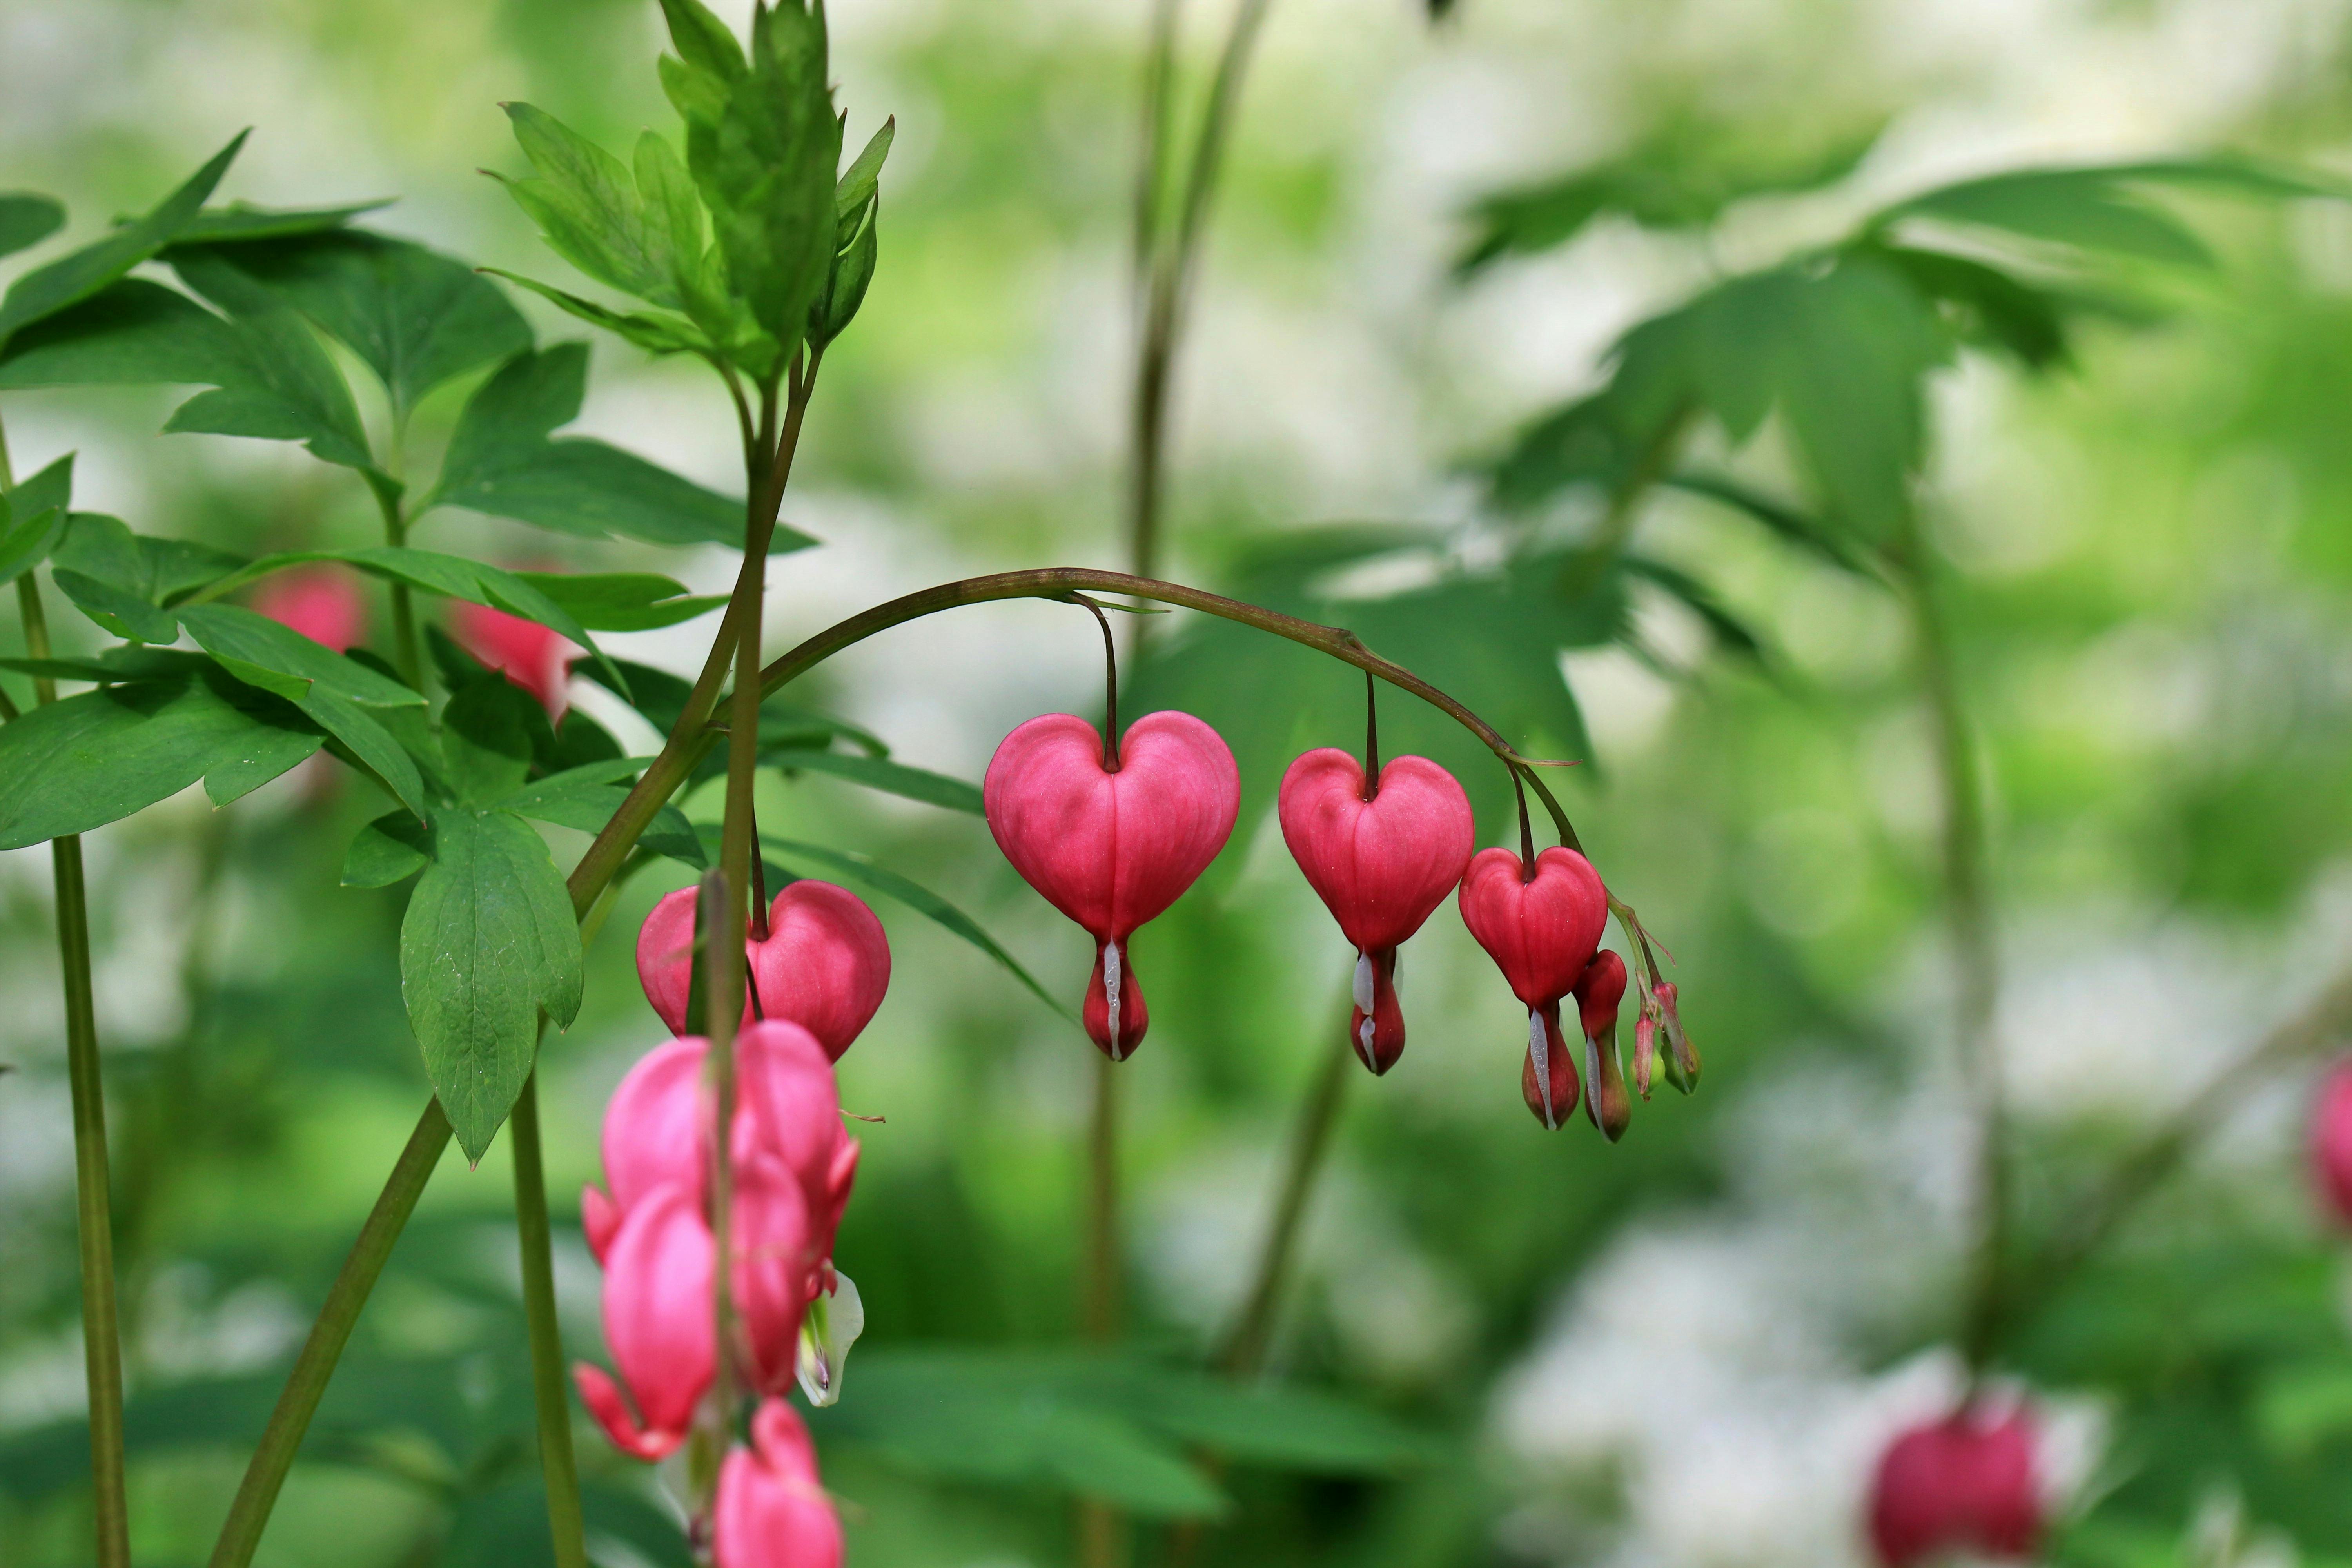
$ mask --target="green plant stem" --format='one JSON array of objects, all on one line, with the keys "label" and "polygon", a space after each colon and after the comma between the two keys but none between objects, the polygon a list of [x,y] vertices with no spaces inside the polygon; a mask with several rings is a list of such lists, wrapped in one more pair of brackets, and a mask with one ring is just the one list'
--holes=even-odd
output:
[{"label": "green plant stem", "polygon": [[234,1500],[210,1561],[211,1568],[244,1568],[249,1563],[310,1423],[369,1294],[451,1136],[451,1129],[436,1098],[427,1104],[333,1284],[284,1388]]},{"label": "green plant stem", "polygon": [[1242,1312],[1217,1352],[1216,1363],[1228,1375],[1247,1380],[1262,1370],[1269,1350],[1307,1207],[1326,1157],[1355,1058],[1341,1028],[1335,1048],[1328,1048],[1299,1112],[1273,1216]]},{"label": "green plant stem", "polygon": [[[405,583],[394,583],[389,590],[394,626],[395,665],[404,681],[415,689],[423,690],[423,668],[412,591]],[[382,514],[387,544],[398,548],[406,545],[406,523],[398,499],[383,489],[372,486]]]},{"label": "green plant stem", "polygon": [[1991,1354],[2001,1308],[2010,1203],[2005,1154],[2005,1098],[1995,1027],[2000,974],[1985,867],[1985,825],[1976,751],[1962,700],[1949,631],[1915,515],[1890,556],[1911,617],[1917,679],[1931,715],[1943,809],[1942,847],[1946,904],[1956,969],[1955,1045],[1975,1105],[1973,1231],[1960,1349],[1972,1371],[1981,1371]]},{"label": "green plant stem", "polygon": [[551,1537],[557,1568],[587,1568],[583,1520],[572,1440],[571,1413],[552,1270],[551,1226],[545,1185],[535,1069],[528,1078],[509,1118],[523,1300],[528,1327],[541,1468],[545,1479]]},{"label": "green plant stem", "polygon": [[[58,936],[62,971],[77,1186],[77,1214],[91,1459],[96,1561],[101,1568],[128,1568],[128,1509],[123,1455],[123,1388],[104,1098],[94,1010],[86,879],[79,836],[52,840]],[[37,660],[50,657],[50,645],[37,583],[29,570],[16,580],[27,654]],[[35,677],[36,700],[45,706],[58,698],[53,679]],[[13,478],[0,467],[0,482],[12,486]]]},{"label": "green plant stem", "polygon": [[[1170,384],[1192,279],[1243,85],[1270,0],[1241,0],[1221,53],[1183,186],[1174,236],[1150,261],[1132,409],[1133,449],[1130,496],[1130,557],[1137,574],[1149,577],[1159,566]],[[1156,213],[1162,146],[1157,137],[1147,151],[1146,190],[1138,204]],[[1154,50],[1166,49],[1172,62],[1173,15],[1170,16],[1164,35],[1155,34]],[[1157,225],[1139,217],[1139,238],[1154,238]],[[1164,101],[1155,110],[1156,124],[1163,127],[1169,110]]]}]

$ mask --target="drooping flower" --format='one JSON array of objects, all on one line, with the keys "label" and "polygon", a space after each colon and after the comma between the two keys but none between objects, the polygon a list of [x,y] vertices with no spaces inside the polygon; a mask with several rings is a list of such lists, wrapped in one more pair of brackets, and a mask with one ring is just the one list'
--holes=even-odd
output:
[{"label": "drooping flower", "polygon": [[[766,940],[746,939],[747,992],[740,1027],[762,1017],[798,1024],[813,1035],[836,1062],[875,1016],[887,990],[891,960],[885,931],[870,908],[847,889],[820,880],[806,879],[791,882],[775,895],[768,912]],[[638,973],[648,1001],[674,1035],[684,1035],[693,974],[696,888],[677,889],[660,900],[641,928],[635,950]]]},{"label": "drooping flower", "polygon": [[2352,1060],[2336,1066],[2325,1079],[2311,1130],[2310,1148],[2314,1176],[2321,1195],[2339,1222],[2352,1226]]},{"label": "drooping flower", "polygon": [[501,671],[509,680],[538,698],[552,721],[560,720],[567,705],[566,692],[570,666],[583,652],[554,631],[532,621],[470,602],[459,602],[453,606],[453,632],[459,645],[487,667]]},{"label": "drooping flower", "polygon": [[351,573],[327,563],[296,568],[272,576],[255,593],[254,610],[337,652],[345,652],[364,637],[366,622],[364,598]]},{"label": "drooping flower", "polygon": [[751,1420],[751,1446],[733,1448],[721,1466],[712,1521],[712,1547],[716,1568],[839,1568],[845,1550],[838,1515],[821,1486],[814,1446],[800,1418],[782,1399],[769,1399],[761,1404]]},{"label": "drooping flower", "polygon": [[1278,794],[1278,814],[1286,844],[1303,873],[1359,952],[1349,1037],[1359,1057],[1377,1075],[1394,1066],[1405,1044],[1404,1025],[1394,988],[1397,952],[1462,879],[1475,844],[1475,823],[1468,799],[1450,773],[1425,758],[1404,755],[1385,763],[1374,786],[1354,755],[1334,747],[1303,753],[1286,771]]},{"label": "drooping flower", "polygon": [[1138,720],[1118,742],[1117,769],[1107,767],[1103,737],[1087,721],[1068,715],[1045,715],[1022,724],[1000,743],[984,777],[986,817],[999,847],[1027,883],[1093,937],[1097,952],[1082,1016],[1089,1037],[1114,1060],[1124,1060],[1144,1036],[1150,1020],[1141,990],[1126,958],[1129,937],[1181,895],[1223,847],[1238,813],[1239,778],[1231,752],[1210,726],[1187,714],[1161,710]]},{"label": "drooping flower", "polygon": [[1997,1406],[1978,1400],[1935,1422],[1909,1428],[1897,1436],[1880,1458],[1870,1491],[1868,1526],[1872,1543],[1884,1568],[1904,1568],[1953,1552],[2002,1560],[2022,1560],[2032,1554],[2042,1533],[2045,1512],[2033,1421],[2022,1404]]},{"label": "drooping flower", "polygon": [[1559,1006],[1591,964],[1608,916],[1607,893],[1599,875],[1580,853],[1557,846],[1538,854],[1531,879],[1520,857],[1506,848],[1489,848],[1474,856],[1461,882],[1458,904],[1466,927],[1496,963],[1530,1017],[1528,1056],[1521,1084],[1531,1110],[1547,1128],[1557,1129],[1577,1099],[1578,1080],[1559,1024]]},{"label": "drooping flower", "polygon": [[[591,1247],[604,1265],[606,1337],[620,1381],[587,1365],[575,1370],[583,1400],[619,1448],[642,1458],[659,1458],[682,1442],[698,1401],[715,1373],[712,1281],[717,1258],[709,1171],[713,1115],[702,1081],[708,1042],[690,1037],[667,1042],[640,1061],[613,1095],[603,1133],[607,1193],[591,1186],[583,1195],[583,1220]],[[751,1386],[764,1394],[782,1394],[797,1375],[803,1321],[811,1301],[832,1286],[830,1252],[855,1177],[858,1144],[843,1129],[831,1063],[814,1037],[798,1025],[771,1020],[748,1026],[735,1043],[736,1105],[730,1134],[730,1286],[738,1330],[732,1355]]]},{"label": "drooping flower", "polygon": [[1627,970],[1620,955],[1604,949],[1597,953],[1573,988],[1583,1040],[1586,1072],[1585,1102],[1589,1119],[1612,1142],[1621,1138],[1631,1119],[1631,1105],[1618,1057],[1616,1036],[1619,1010],[1627,983]]}]

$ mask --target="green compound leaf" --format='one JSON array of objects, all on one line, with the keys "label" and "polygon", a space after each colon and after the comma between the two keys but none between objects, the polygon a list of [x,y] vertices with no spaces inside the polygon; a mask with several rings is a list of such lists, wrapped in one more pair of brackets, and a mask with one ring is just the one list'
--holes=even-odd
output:
[{"label": "green compound leaf", "polygon": [[535,699],[498,674],[483,672],[457,689],[443,711],[442,746],[451,784],[462,805],[484,805],[498,802],[520,786],[530,769],[540,742],[551,750],[553,742],[544,711]]},{"label": "green compound leaf", "polygon": [[49,558],[67,532],[73,457],[69,453],[18,485],[12,493],[0,494],[0,583],[9,582]]},{"label": "green compound leaf", "polygon": [[100,240],[17,278],[0,300],[0,347],[4,347],[19,329],[94,295],[166,247],[195,216],[242,145],[246,134],[242,132],[185,183],[144,216],[114,230]]},{"label": "green compound leaf", "polygon": [[269,209],[235,201],[223,207],[205,207],[173,237],[176,244],[194,245],[291,237],[341,229],[355,218],[394,205],[390,198],[334,207],[308,209]]},{"label": "green compound leaf", "polygon": [[126,279],[16,333],[0,357],[0,389],[112,384],[230,384],[247,376],[248,364],[234,327],[177,291],[142,279]]},{"label": "green compound leaf", "polygon": [[500,181],[539,226],[548,245],[590,278],[652,303],[675,309],[681,304],[671,279],[668,226],[651,227],[631,170],[606,151],[529,103],[505,104],[518,142],[536,172],[536,178]]},{"label": "green compound leaf", "polygon": [[1060,1016],[1076,1026],[1076,1017],[974,921],[939,895],[883,867],[866,855],[761,835],[762,847],[787,861],[816,865],[916,910],[976,947],[992,959]]},{"label": "green compound leaf", "polygon": [[[648,758],[616,758],[576,767],[525,784],[495,803],[500,809],[591,834],[601,833],[626,799],[629,783],[647,765]],[[700,871],[709,861],[699,834],[674,804],[664,804],[638,841],[639,847],[678,860]]]},{"label": "green compound leaf", "polygon": [[169,645],[178,636],[176,617],[163,606],[173,599],[240,567],[240,558],[194,542],[134,534],[119,520],[100,514],[74,513],[53,554],[56,585],[81,610],[107,630],[134,641]]},{"label": "green compound leaf", "polygon": [[[332,228],[284,238],[258,239],[207,247],[205,253],[237,271],[355,353],[386,387],[397,418],[435,388],[467,371],[530,346],[530,330],[504,294],[470,267],[419,245],[363,232]],[[176,265],[192,249],[184,237],[166,258]]]},{"label": "green compound leaf", "polygon": [[67,217],[64,205],[53,198],[34,193],[0,193],[0,258],[32,247],[61,228]]},{"label": "green compound leaf", "polygon": [[402,991],[430,1080],[469,1160],[478,1161],[521,1089],[534,1061],[541,1010],[562,1029],[579,1010],[583,957],[569,894],[542,839],[521,819],[500,811],[450,806],[433,813],[429,864],[411,896],[401,935]]},{"label": "green compound leaf", "polygon": [[[462,412],[436,488],[423,507],[449,505],[515,519],[587,538],[621,536],[659,545],[742,544],[745,522],[744,503],[712,492],[632,454],[583,437],[551,439],[552,431],[577,417],[583,398],[588,355],[586,344],[569,343],[516,355],[478,388]],[[771,552],[788,552],[814,543],[808,536],[779,525]]]},{"label": "green compound leaf", "polygon": [[865,785],[869,788],[949,809],[978,816],[984,813],[981,788],[963,780],[873,756],[795,747],[771,749],[762,747],[761,762],[790,772],[802,771],[825,773]]},{"label": "green compound leaf", "polygon": [[378,477],[350,387],[308,325],[290,306],[208,247],[174,252],[170,259],[184,282],[226,312],[236,326],[236,367],[215,386],[182,405],[166,424],[165,430],[299,441],[320,459]]},{"label": "green compound leaf", "polygon": [[340,883],[345,887],[377,888],[391,886],[418,872],[430,863],[430,825],[405,811],[390,813],[364,825],[347,849]]},{"label": "green compound leaf", "polygon": [[0,729],[0,848],[17,848],[59,836],[81,833],[132,815],[202,779],[215,805],[226,804],[291,768],[319,750],[326,739],[318,727],[288,702],[233,679],[206,658],[149,651],[157,678],[124,681],[34,709]]}]

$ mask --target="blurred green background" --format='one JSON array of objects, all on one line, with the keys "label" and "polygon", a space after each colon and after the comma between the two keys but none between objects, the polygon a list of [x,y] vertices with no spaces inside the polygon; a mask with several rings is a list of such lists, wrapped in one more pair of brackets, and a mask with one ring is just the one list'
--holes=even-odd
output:
[{"label": "blurred green background", "polygon": [[[1672,946],[1705,1089],[1643,1104],[1614,1149],[1584,1126],[1545,1135],[1517,1102],[1523,1022],[1449,909],[1407,954],[1410,1045],[1400,1068],[1351,1082],[1276,1368],[1424,1436],[1423,1460],[1391,1474],[1302,1479],[1242,1466],[1225,1475],[1234,1509],[1196,1562],[1637,1566],[1858,1563],[1861,1491],[1885,1436],[1959,1385],[1951,1330],[1963,1237],[1965,1126],[1937,906],[1929,731],[1887,595],[1697,500],[1658,500],[1640,539],[1706,584],[1761,645],[1729,654],[1686,605],[1636,589],[1629,641],[1561,661],[1576,705],[1526,742],[1587,764],[1563,797],[1612,887]],[[1284,531],[1320,523],[1417,524],[1473,555],[1492,537],[1471,465],[1567,395],[1625,327],[1724,271],[1763,263],[1925,185],[2003,167],[2222,148],[2352,170],[2352,8],[2339,0],[1472,0],[1434,28],[1409,0],[1276,0],[1178,370],[1169,574],[1213,587]],[[2093,324],[2065,372],[2039,383],[1973,356],[1935,380],[1925,510],[1983,740],[2006,980],[2000,1018],[2030,1216],[2059,1214],[2120,1149],[2352,956],[2352,205],[2181,205],[2221,264],[2171,290],[2161,321]],[[836,0],[839,99],[859,145],[886,112],[899,128],[884,184],[882,263],[863,315],[830,357],[784,517],[824,548],[778,558],[769,649],[899,592],[950,577],[1055,562],[1118,566],[1140,0]],[[264,1405],[415,1113],[425,1083],[398,1001],[398,893],[341,889],[336,873],[352,831],[383,807],[305,773],[217,813],[192,794],[90,837],[128,1358],[154,1433],[131,1472],[142,1561],[200,1562],[243,1461],[200,1436]],[[473,260],[560,277],[482,167],[519,167],[499,100],[527,99],[618,146],[666,123],[652,61],[658,16],[640,0],[5,0],[0,5],[0,182],[68,200],[83,237],[256,127],[223,192],[273,206],[397,196],[376,224]],[[2309,1194],[2300,1158],[2306,1070],[2263,1084],[2002,1361],[2051,1398],[2049,1463],[2077,1516],[2053,1552],[2097,1564],[2352,1562],[2352,1274]],[[1341,1014],[1350,955],[1262,812],[1288,752],[1356,741],[1350,674],[1307,654],[1186,699],[1237,738],[1253,809],[1197,889],[1135,942],[1154,1028],[1125,1069],[1129,1298],[1139,1339],[1175,1358],[1196,1353],[1232,1318],[1265,1221],[1285,1136]],[[980,953],[896,907],[882,907],[898,960],[891,997],[840,1069],[864,1131],[839,1258],[868,1313],[860,1357],[888,1346],[1049,1346],[1074,1325],[1084,1115],[1093,1052]],[[452,1151],[366,1318],[262,1556],[273,1565],[531,1562],[536,1510],[502,1146],[478,1171]],[[83,1560],[86,1505],[69,1484],[80,1395],[70,1155],[47,855],[0,855],[0,1558],[10,1568]],[[348,474],[251,442],[152,434],[172,405],[161,393],[11,395],[6,432],[19,472],[80,452],[77,503],[233,550],[372,542],[377,524]],[[988,606],[910,626],[837,659],[803,694],[881,732],[907,761],[976,780],[998,738],[1032,713],[1100,698],[1092,623],[1040,604]],[[762,783],[768,832],[874,853],[980,918],[1074,1003],[1086,944],[1016,879],[977,821],[819,778]],[[1477,197],[1630,150],[1703,184],[1709,170],[1823,158],[1876,134],[1848,176],[1735,205],[1699,233],[1604,220],[1464,282],[1452,268]],[[826,1444],[858,1568],[1060,1563],[1068,1502],[1051,1488],[943,1479],[853,1436]],[[638,879],[592,952],[581,1020],[542,1058],[560,1223],[595,1173],[595,1125],[620,1074],[660,1037],[628,955],[638,918],[684,871]],[[601,342],[584,429],[725,489],[736,435],[708,377]],[[587,545],[483,520],[428,523],[420,542],[509,563],[667,570],[709,590],[732,579],[724,553]],[[598,1350],[594,1275],[575,1226],[559,1234],[566,1330],[578,1353]],[[690,668],[709,625],[607,639],[614,652]],[[1499,771],[1468,773],[1486,843],[1511,837]],[[1205,69],[1226,8],[1188,16],[1185,63]],[[1769,434],[1737,466],[1767,483],[1790,468]],[[1412,563],[1339,586],[1360,599],[1410,586]],[[636,1468],[583,1430],[583,1458],[625,1486]],[[1438,743],[1391,698],[1391,747]]]}]

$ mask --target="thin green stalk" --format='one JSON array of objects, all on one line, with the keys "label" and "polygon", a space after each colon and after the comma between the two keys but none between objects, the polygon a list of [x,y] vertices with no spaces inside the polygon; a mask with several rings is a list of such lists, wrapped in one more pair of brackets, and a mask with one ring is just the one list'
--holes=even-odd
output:
[{"label": "thin green stalk", "polygon": [[1300,1109],[1273,1216],[1244,1308],[1215,1357],[1218,1366],[1234,1378],[1248,1379],[1261,1371],[1269,1350],[1307,1204],[1328,1152],[1355,1057],[1342,1029],[1337,1032],[1337,1047],[1328,1049]]},{"label": "thin green stalk", "polygon": [[1985,826],[1976,753],[1960,694],[1949,633],[1915,517],[1891,557],[1911,616],[1919,684],[1931,713],[1943,807],[1942,850],[1947,910],[1956,964],[1955,1040],[1976,1108],[1974,1231],[1961,1349],[1970,1369],[1981,1371],[1991,1352],[2001,1310],[2010,1201],[2005,1154],[2005,1099],[1995,1031],[1999,973],[1986,873]]},{"label": "thin green stalk", "polygon": [[[415,689],[422,689],[423,669],[412,591],[405,583],[394,583],[389,590],[394,626],[395,665],[404,681]],[[394,548],[406,546],[406,524],[398,498],[384,489],[372,487],[383,520],[386,542]]]},{"label": "thin green stalk", "polygon": [[350,1338],[364,1303],[451,1136],[450,1126],[436,1098],[428,1102],[329,1293],[285,1386],[235,1499],[210,1560],[211,1568],[247,1568],[334,1368]]},{"label": "thin green stalk", "polygon": [[[122,1410],[123,1391],[104,1100],[94,1009],[85,874],[79,837],[71,835],[52,841],[58,942],[63,982],[77,1185],[77,1213],[90,1443],[96,1560],[100,1568],[127,1568],[129,1561],[127,1490],[124,1476]],[[50,645],[37,581],[29,570],[16,581],[27,654],[36,659],[49,658]],[[44,706],[57,700],[55,680],[35,677],[36,700]],[[13,477],[0,437],[0,493],[13,489]]]},{"label": "thin green stalk", "polygon": [[541,1467],[545,1479],[551,1538],[558,1568],[587,1568],[583,1513],[572,1440],[571,1413],[552,1273],[551,1227],[545,1186],[535,1070],[526,1081],[509,1119],[523,1300],[528,1326]]}]

